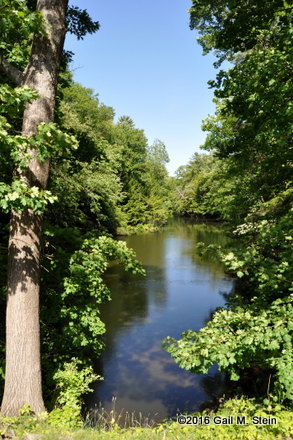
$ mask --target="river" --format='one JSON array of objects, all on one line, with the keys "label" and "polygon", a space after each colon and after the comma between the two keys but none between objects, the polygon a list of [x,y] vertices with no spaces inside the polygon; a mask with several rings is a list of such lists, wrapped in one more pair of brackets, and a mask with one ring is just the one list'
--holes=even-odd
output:
[{"label": "river", "polygon": [[199,257],[195,243],[219,244],[225,247],[229,244],[229,239],[219,224],[194,224],[190,222],[177,220],[172,222],[160,232],[130,236],[125,239],[129,247],[133,248],[146,270],[146,277],[132,275],[124,272],[118,266],[110,267],[105,280],[112,293],[112,301],[102,307],[101,316],[106,325],[107,331],[105,338],[106,348],[98,364],[97,368],[104,378],[104,382],[98,382],[88,404],[92,407],[99,405],[109,412],[115,403],[115,410],[119,413],[123,411],[141,413],[145,416],[158,421],[175,416],[177,412],[199,410],[201,405],[223,393],[223,378],[214,366],[207,375],[194,375],[178,367],[167,352],[162,348],[161,341],[167,336],[179,337],[182,332],[188,329],[201,329],[217,307],[225,305],[224,293],[230,293],[233,289],[233,281],[226,276],[220,263]]}]

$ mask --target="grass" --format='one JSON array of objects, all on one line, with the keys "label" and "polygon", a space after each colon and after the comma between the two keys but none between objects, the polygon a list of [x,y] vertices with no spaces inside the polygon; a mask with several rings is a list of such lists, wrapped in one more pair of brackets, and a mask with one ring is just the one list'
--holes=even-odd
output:
[{"label": "grass", "polygon": [[[210,423],[206,425],[181,425],[176,421],[168,421],[157,426],[150,419],[144,418],[141,414],[117,413],[114,409],[108,413],[102,411],[93,413],[88,416],[84,427],[72,427],[66,426],[65,420],[60,420],[55,424],[49,423],[50,416],[35,417],[28,415],[11,419],[0,417],[0,438],[13,438],[21,440],[133,440],[267,440],[293,440],[293,412],[278,405],[273,407],[269,405],[265,408],[251,400],[241,398],[227,401],[217,413],[208,412],[197,414],[198,422],[200,417],[205,417]],[[223,421],[232,415],[247,416],[247,425],[226,424],[218,425],[214,424],[214,416],[220,417]],[[277,418],[277,424],[255,425],[251,423],[251,416]]]},{"label": "grass", "polygon": [[99,410],[89,412],[86,418],[85,423],[86,428],[92,428],[105,431],[110,430],[115,426],[121,429],[138,428],[145,428],[150,429],[154,428],[158,424],[150,417],[144,416],[140,411],[139,413],[124,411],[122,410],[119,414],[115,410],[111,410],[108,414],[103,408]]},{"label": "grass", "polygon": [[[98,430],[91,428],[60,432],[56,428],[46,433],[21,437],[29,440],[124,440],[203,440],[271,440],[292,439],[293,432],[289,432],[289,426],[284,429],[280,426],[276,427],[236,426],[185,426],[174,423],[167,425],[162,425],[156,428],[134,428],[122,429],[114,426],[109,430]],[[293,420],[291,416],[291,428],[293,425]],[[289,421],[290,420],[286,420],[286,425]]]}]

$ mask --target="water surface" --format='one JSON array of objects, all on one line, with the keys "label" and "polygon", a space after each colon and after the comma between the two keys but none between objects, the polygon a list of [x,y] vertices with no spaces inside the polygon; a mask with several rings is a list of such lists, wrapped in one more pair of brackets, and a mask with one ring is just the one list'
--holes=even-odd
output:
[{"label": "water surface", "polygon": [[99,372],[104,376],[104,381],[97,384],[91,399],[91,407],[98,403],[108,411],[111,409],[113,396],[116,400],[115,405],[117,411],[140,412],[159,421],[167,417],[175,416],[178,411],[199,411],[200,405],[223,392],[223,381],[215,366],[209,371],[209,375],[194,375],[178,367],[168,353],[162,348],[161,341],[167,336],[178,338],[183,331],[190,329],[201,329],[216,308],[225,304],[223,293],[229,293],[233,288],[233,282],[225,275],[221,264],[199,257],[195,243],[218,244],[226,246],[229,240],[219,225],[205,224],[193,224],[177,221],[157,233],[130,236],[125,239],[129,247],[133,248],[146,270],[146,277],[130,275],[124,272],[117,266],[111,267],[107,273],[106,282],[112,292],[112,301],[102,307],[102,320],[106,323],[107,332],[105,336],[106,348],[99,363]]}]

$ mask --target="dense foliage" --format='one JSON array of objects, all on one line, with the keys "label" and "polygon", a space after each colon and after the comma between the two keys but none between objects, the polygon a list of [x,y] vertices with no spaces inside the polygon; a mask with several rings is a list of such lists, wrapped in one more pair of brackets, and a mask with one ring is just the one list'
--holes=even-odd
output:
[{"label": "dense foliage", "polygon": [[127,116],[119,118],[118,122],[114,123],[114,109],[98,102],[98,97],[92,91],[72,82],[68,73],[64,77],[65,85],[60,88],[59,123],[64,132],[75,136],[78,141],[79,147],[66,156],[53,158],[50,188],[59,197],[50,216],[54,215],[53,221],[63,226],[78,226],[85,229],[92,228],[115,232],[117,227],[125,227],[139,223],[154,224],[163,224],[169,215],[168,192],[168,181],[165,163],[168,159],[164,144],[157,140],[150,148],[142,130],[135,128],[134,122]]},{"label": "dense foliage", "polygon": [[177,208],[179,212],[193,214],[212,214],[229,221],[234,227],[234,234],[243,240],[244,246],[228,253],[213,245],[203,251],[215,252],[226,266],[227,270],[241,280],[242,292],[228,299],[228,310],[217,310],[206,327],[197,332],[191,330],[184,333],[179,341],[169,338],[165,339],[165,347],[183,368],[199,373],[206,372],[213,363],[217,362],[221,371],[228,371],[232,380],[237,380],[244,371],[258,371],[258,381],[266,381],[264,396],[281,401],[293,401],[293,377],[290,365],[293,356],[292,341],[293,322],[292,317],[292,194],[292,42],[291,9],[286,2],[280,1],[266,3],[254,1],[243,2],[194,0],[190,11],[192,28],[197,28],[201,34],[200,40],[205,52],[215,50],[219,57],[219,66],[224,59],[228,59],[233,66],[227,71],[221,70],[215,81],[210,81],[210,85],[214,88],[217,106],[216,114],[205,121],[203,127],[209,133],[203,148],[210,151],[210,155],[195,155],[188,165],[180,169],[175,184],[177,191]]}]

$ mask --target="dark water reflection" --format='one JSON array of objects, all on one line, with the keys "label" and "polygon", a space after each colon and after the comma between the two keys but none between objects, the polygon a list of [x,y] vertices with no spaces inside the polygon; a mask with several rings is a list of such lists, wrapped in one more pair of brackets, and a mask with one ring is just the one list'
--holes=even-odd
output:
[{"label": "dark water reflection", "polygon": [[141,412],[146,416],[151,416],[158,420],[173,416],[179,411],[189,411],[198,410],[201,404],[223,392],[223,379],[214,366],[207,375],[194,375],[179,368],[162,348],[161,341],[167,336],[179,337],[182,332],[188,329],[200,329],[215,309],[225,303],[222,293],[231,292],[234,283],[225,276],[221,264],[201,258],[196,251],[195,244],[200,241],[210,244],[228,245],[229,240],[219,225],[191,224],[176,221],[163,231],[157,233],[127,237],[127,244],[136,251],[137,257],[143,264],[147,272],[146,278],[126,274],[116,266],[109,270],[106,281],[112,292],[112,301],[102,307],[102,320],[106,323],[107,333],[105,337],[106,349],[99,363],[99,369],[105,380],[96,385],[90,405],[100,404],[109,411],[112,405],[112,396],[116,397],[116,411]]}]

